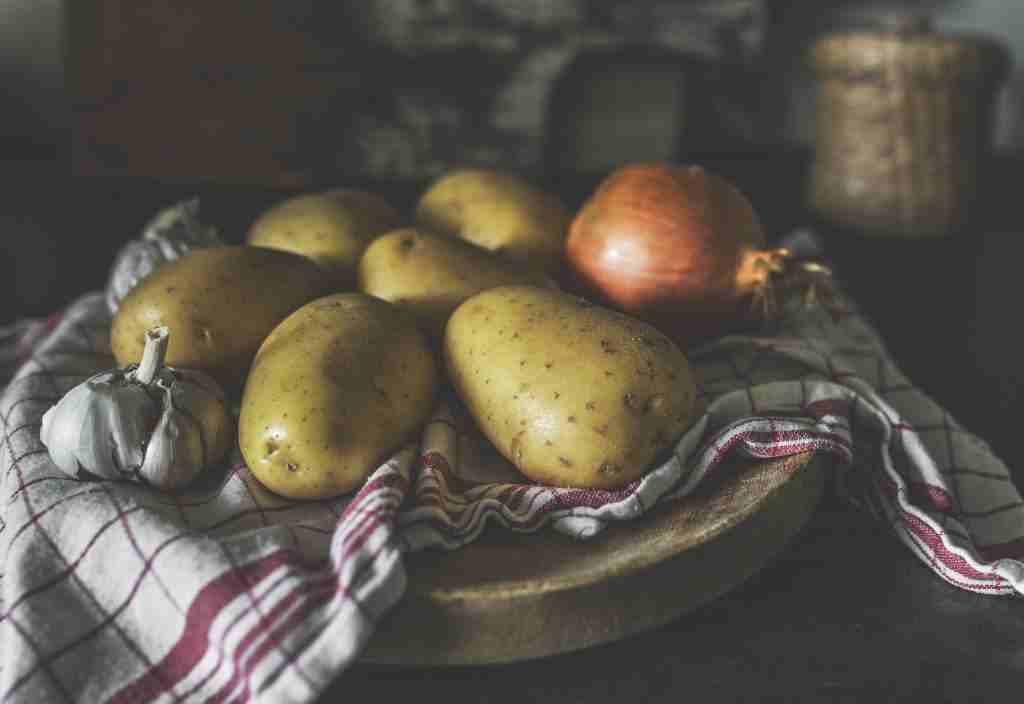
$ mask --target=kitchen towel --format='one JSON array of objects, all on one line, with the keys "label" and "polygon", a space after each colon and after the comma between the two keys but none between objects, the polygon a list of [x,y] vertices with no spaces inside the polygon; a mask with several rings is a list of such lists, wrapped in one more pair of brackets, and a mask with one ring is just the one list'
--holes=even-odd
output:
[{"label": "kitchen towel", "polygon": [[182,495],[161,494],[131,483],[77,481],[58,470],[39,441],[40,416],[69,389],[97,371],[115,366],[109,348],[110,315],[101,293],[86,295],[46,320],[23,321],[0,331],[0,429],[2,602],[0,606],[0,695],[8,702],[92,702],[311,702],[358,657],[380,618],[403,596],[405,551],[459,548],[485,530],[562,531],[585,541],[611,522],[635,519],[653,504],[689,494],[729,457],[774,458],[812,450],[829,457],[838,492],[888,525],[900,540],[938,576],[962,588],[990,595],[1024,594],[1024,506],[1003,462],[901,374],[873,329],[847,300],[844,309],[784,300],[782,320],[763,334],[725,337],[688,351],[704,410],[667,459],[631,485],[616,491],[561,489],[527,483],[478,441],[453,397],[444,397],[418,443],[402,449],[375,471],[356,495],[309,503],[285,500],[261,488],[235,450],[230,461]]}]

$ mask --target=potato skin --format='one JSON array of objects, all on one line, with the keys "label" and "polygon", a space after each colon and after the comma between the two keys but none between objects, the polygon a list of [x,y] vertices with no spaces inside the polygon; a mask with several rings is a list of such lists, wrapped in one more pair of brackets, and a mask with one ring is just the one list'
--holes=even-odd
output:
[{"label": "potato skin", "polygon": [[277,203],[261,214],[251,225],[246,237],[247,244],[290,251],[311,258],[330,272],[337,291],[355,287],[357,265],[362,252],[373,238],[382,233],[399,227],[405,222],[401,214],[380,196],[371,192],[352,189],[335,189],[328,191],[298,195]]},{"label": "potato skin", "polygon": [[307,499],[326,498],[351,491],[423,426],[434,408],[439,372],[425,337],[410,316],[389,303],[360,293],[343,293],[320,298],[300,308],[275,329],[260,348],[245,386],[239,421],[239,446],[250,470],[270,490],[286,497]]},{"label": "potato skin", "polygon": [[572,216],[559,199],[515,175],[492,170],[464,168],[451,171],[432,184],[420,198],[415,213],[416,223],[426,228],[459,237],[500,255],[553,274],[559,273],[563,267],[565,243]]},{"label": "potato skin", "polygon": [[395,304],[413,314],[432,338],[439,343],[443,340],[444,328],[452,312],[465,300],[481,291],[501,285],[521,284],[554,287],[553,282],[544,274],[501,259],[483,249],[465,241],[415,228],[404,228],[379,236],[365,251],[359,265],[359,290]]},{"label": "potato skin", "polygon": [[320,268],[304,257],[283,251],[247,246],[199,248],[157,269],[126,296],[112,322],[111,343],[113,354],[121,366],[141,361],[146,331],[155,326],[168,326],[171,332],[166,362],[170,366],[197,369],[210,374],[230,393],[240,390],[253,357],[264,339],[281,320],[305,303],[328,293],[330,289],[328,278]]},{"label": "potato skin", "polygon": [[640,477],[657,457],[668,450],[691,423],[697,394],[687,358],[671,340],[645,323],[560,292],[519,286],[492,288],[465,301],[451,317],[446,330],[445,349],[449,378],[479,427],[497,449],[527,477],[544,484],[575,487],[618,488]]}]

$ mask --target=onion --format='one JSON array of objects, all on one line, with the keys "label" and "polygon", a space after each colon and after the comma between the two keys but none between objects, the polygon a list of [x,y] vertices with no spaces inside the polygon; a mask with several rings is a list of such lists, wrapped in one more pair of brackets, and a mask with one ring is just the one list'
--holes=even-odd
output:
[{"label": "onion", "polygon": [[775,314],[773,279],[784,271],[792,255],[787,249],[767,249],[764,231],[749,200],[730,183],[698,166],[641,163],[622,166],[605,178],[572,221],[566,247],[568,261],[583,290],[632,315],[648,320],[682,343],[720,334],[745,324],[761,322]]}]

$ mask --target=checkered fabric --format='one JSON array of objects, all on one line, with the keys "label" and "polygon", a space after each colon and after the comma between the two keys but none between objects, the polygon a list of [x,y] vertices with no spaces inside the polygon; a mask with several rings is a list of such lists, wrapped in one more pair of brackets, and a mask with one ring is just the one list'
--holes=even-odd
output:
[{"label": "checkered fabric", "polygon": [[788,301],[782,322],[760,336],[729,336],[688,352],[700,391],[702,412],[670,457],[629,486],[613,491],[563,489],[529,484],[476,435],[454,397],[445,397],[417,443],[402,449],[375,471],[356,495],[307,503],[285,500],[262,488],[237,454],[182,495],[161,494],[131,483],[78,481],[60,472],[39,440],[40,416],[72,386],[114,364],[108,343],[110,321],[103,295],[87,295],[46,321],[24,321],[0,332],[0,469],[3,473],[0,547],[3,569],[0,627],[0,691],[9,702],[102,702],[311,701],[359,655],[379,618],[401,598],[405,587],[404,552],[425,549],[459,549],[493,523],[492,530],[559,530],[586,540],[612,521],[634,520],[653,504],[689,493],[735,453],[757,459],[814,451],[833,459],[837,491],[881,520],[937,575],[962,588],[986,594],[1024,593],[1024,507],[1004,464],[899,372],[871,327],[855,311],[837,316],[822,307]]}]

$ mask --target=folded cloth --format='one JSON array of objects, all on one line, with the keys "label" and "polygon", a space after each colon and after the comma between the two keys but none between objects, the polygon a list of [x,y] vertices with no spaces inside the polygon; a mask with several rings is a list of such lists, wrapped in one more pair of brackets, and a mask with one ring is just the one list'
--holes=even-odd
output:
[{"label": "folded cloth", "polygon": [[0,386],[2,498],[0,549],[3,571],[0,625],[0,693],[11,702],[311,701],[359,655],[382,615],[401,598],[405,587],[404,552],[429,548],[458,549],[492,523],[514,531],[559,530],[586,540],[612,521],[633,520],[653,504],[689,494],[732,454],[765,459],[816,450],[833,459],[837,491],[880,519],[936,574],[959,587],[986,594],[1024,594],[1024,506],[1002,461],[901,374],[870,325],[845,301],[846,312],[793,300],[784,302],[782,319],[769,335],[725,337],[689,352],[704,410],[664,462],[627,487],[614,491],[562,489],[528,483],[476,436],[453,397],[444,398],[417,444],[402,449],[373,473],[356,495],[325,501],[291,502],[268,492],[252,476],[237,453],[196,487],[181,495],[162,494],[131,483],[82,481],[65,475],[51,462],[39,439],[40,416],[69,389],[97,371],[114,366],[108,343],[110,319],[101,293],[84,296],[48,321],[24,321],[0,333]]}]

